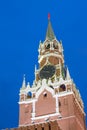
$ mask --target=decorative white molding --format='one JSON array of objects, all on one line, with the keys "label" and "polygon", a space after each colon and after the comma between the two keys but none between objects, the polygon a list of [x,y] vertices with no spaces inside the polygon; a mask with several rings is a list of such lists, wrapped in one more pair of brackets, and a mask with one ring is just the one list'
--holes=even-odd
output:
[{"label": "decorative white molding", "polygon": [[18,104],[25,104],[32,103],[37,101],[38,100],[34,98],[34,99],[27,100],[18,102]]},{"label": "decorative white molding", "polygon": [[64,117],[57,119],[59,120],[63,120],[73,118],[77,117],[74,115],[72,116]]},{"label": "decorative white molding", "polygon": [[33,101],[33,113],[35,113],[35,101]]},{"label": "decorative white molding", "polygon": [[38,98],[41,93],[46,89],[48,91],[53,95],[54,95],[54,91],[51,87],[50,88],[46,82],[46,79],[43,79],[42,82],[42,84],[40,88],[36,93],[36,98]]},{"label": "decorative white molding", "polygon": [[62,59],[63,62],[64,60],[62,56],[55,53],[50,53],[40,56],[39,61],[38,60],[39,64],[42,60],[44,58],[52,56],[57,57]]},{"label": "decorative white molding", "polygon": [[32,113],[32,118],[35,118],[35,113]]},{"label": "decorative white molding", "polygon": [[59,107],[58,98],[57,93],[55,97],[56,97],[56,113],[59,113]]},{"label": "decorative white molding", "polygon": [[34,120],[43,119],[44,119],[55,116],[60,116],[60,113],[53,113],[55,114],[50,114],[42,116],[38,116],[30,119]]},{"label": "decorative white molding", "polygon": [[72,91],[66,92],[68,91],[65,91],[58,93],[58,97],[59,97],[70,95],[74,93]]}]

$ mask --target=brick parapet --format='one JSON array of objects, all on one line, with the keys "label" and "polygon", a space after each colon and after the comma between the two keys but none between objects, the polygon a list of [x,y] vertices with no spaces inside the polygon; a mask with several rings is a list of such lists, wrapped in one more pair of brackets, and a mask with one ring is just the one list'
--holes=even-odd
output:
[{"label": "brick parapet", "polygon": [[54,121],[47,122],[45,123],[35,124],[27,126],[20,127],[16,128],[6,129],[7,130],[63,130],[61,129],[60,128],[57,121],[56,120]]}]

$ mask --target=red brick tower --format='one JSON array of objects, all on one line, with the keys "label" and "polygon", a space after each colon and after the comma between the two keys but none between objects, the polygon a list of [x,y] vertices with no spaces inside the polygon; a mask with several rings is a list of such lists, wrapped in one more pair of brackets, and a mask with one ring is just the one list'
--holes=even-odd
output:
[{"label": "red brick tower", "polygon": [[46,38],[44,42],[40,42],[39,49],[38,48],[39,53],[38,60],[39,64],[39,68],[37,70],[35,66],[35,79],[32,86],[30,88],[29,82],[27,86],[25,80],[25,77],[24,77],[22,86],[20,90],[20,95],[19,108],[20,106],[19,113],[19,126],[24,126],[29,125],[33,123],[35,124],[39,123],[43,123],[48,121],[52,121],[56,120],[62,130],[85,130],[85,116],[83,103],[79,92],[76,88],[75,84],[71,78],[69,72],[68,68],[64,66],[64,60],[62,42],[57,40],[53,31],[50,20],[50,16],[48,19],[48,25],[47,29]]}]

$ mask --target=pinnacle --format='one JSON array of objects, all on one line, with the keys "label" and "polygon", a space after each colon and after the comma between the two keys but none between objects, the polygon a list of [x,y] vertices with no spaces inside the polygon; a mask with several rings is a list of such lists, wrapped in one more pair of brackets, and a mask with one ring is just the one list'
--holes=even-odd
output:
[{"label": "pinnacle", "polygon": [[26,86],[25,76],[24,74],[23,79],[22,88],[25,88]]}]

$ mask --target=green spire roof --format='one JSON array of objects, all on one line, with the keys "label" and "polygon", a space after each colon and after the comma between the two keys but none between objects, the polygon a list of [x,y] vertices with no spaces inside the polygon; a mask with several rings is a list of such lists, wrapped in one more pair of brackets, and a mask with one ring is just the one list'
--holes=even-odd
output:
[{"label": "green spire roof", "polygon": [[50,20],[49,18],[47,31],[46,35],[46,39],[50,40],[51,42],[54,38],[55,40],[55,37],[51,24]]}]

